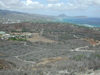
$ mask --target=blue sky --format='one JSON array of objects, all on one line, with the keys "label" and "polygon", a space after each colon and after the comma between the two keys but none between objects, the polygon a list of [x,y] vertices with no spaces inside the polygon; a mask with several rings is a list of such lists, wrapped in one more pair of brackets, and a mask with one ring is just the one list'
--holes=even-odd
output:
[{"label": "blue sky", "polygon": [[100,10],[100,0],[0,0],[0,9],[5,9],[9,10],[18,11],[36,14],[52,15],[66,14],[68,16],[83,16],[96,17],[100,17],[100,12],[99,14]]}]

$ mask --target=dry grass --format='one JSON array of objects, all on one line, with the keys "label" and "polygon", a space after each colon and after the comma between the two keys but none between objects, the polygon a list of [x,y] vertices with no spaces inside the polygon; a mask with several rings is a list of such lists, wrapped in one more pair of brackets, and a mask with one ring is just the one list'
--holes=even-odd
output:
[{"label": "dry grass", "polygon": [[53,64],[51,63],[55,64],[54,63],[59,61],[68,60],[68,58],[66,57],[54,57],[50,58],[45,58],[40,61],[41,62],[36,63],[36,65],[32,67],[32,70],[36,70],[40,69],[40,65],[41,66],[43,67],[41,68],[46,67],[47,64]]},{"label": "dry grass", "polygon": [[31,42],[38,42],[51,43],[55,43],[56,41],[49,39],[39,35],[39,33],[33,33],[33,34],[32,38],[28,38],[27,40]]},{"label": "dry grass", "polygon": [[84,40],[88,42],[93,46],[97,46],[100,45],[100,41],[99,40],[95,40],[91,38],[83,38],[80,40]]},{"label": "dry grass", "polygon": [[55,57],[51,58],[47,58],[40,60],[42,61],[36,64],[38,65],[46,65],[46,64],[55,62],[63,60],[68,59],[67,57]]},{"label": "dry grass", "polygon": [[14,63],[3,59],[0,59],[0,70],[11,70],[15,68],[16,66]]},{"label": "dry grass", "polygon": [[0,53],[0,56],[6,56],[2,53]]},{"label": "dry grass", "polygon": [[7,64],[9,63],[4,60],[0,59],[0,70],[7,69],[8,69],[11,67]]}]

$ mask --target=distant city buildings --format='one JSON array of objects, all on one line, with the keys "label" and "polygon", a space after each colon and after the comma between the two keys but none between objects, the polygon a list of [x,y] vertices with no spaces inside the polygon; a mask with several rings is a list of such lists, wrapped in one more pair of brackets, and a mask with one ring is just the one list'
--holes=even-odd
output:
[{"label": "distant city buildings", "polygon": [[6,32],[2,31],[0,31],[0,35],[6,34]]},{"label": "distant city buildings", "polygon": [[32,33],[26,32],[15,32],[7,33],[3,31],[0,31],[0,38],[3,40],[7,40],[11,38],[20,39],[26,39],[31,37],[32,35]]}]

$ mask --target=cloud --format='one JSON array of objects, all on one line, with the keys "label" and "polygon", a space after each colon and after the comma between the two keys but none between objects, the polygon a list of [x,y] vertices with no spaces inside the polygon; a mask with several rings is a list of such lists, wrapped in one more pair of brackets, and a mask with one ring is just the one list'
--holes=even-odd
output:
[{"label": "cloud", "polygon": [[60,0],[58,0],[46,0],[49,2],[56,2]]},{"label": "cloud", "polygon": [[21,8],[23,5],[22,1],[18,0],[9,0],[11,1],[5,0],[1,0],[0,3],[0,8],[7,9],[11,9],[15,8],[13,9],[17,8]]},{"label": "cloud", "polygon": [[38,8],[39,9],[44,7],[44,5],[37,1],[27,0],[26,1],[25,3],[24,3],[26,7],[26,8],[37,9]]},{"label": "cloud", "polygon": [[0,2],[0,7],[2,8],[6,8],[6,6],[1,0]]},{"label": "cloud", "polygon": [[11,1],[5,0],[1,0],[0,3],[0,8],[9,9],[17,9],[22,10],[27,9],[25,10],[32,9],[39,9],[43,7],[44,5],[37,1],[27,0],[24,1],[20,0],[9,0]]},{"label": "cloud", "polygon": [[16,10],[14,9],[21,10],[28,10],[32,9],[36,10],[41,9],[45,10],[49,9],[50,10],[54,10],[58,11],[61,10],[59,11],[63,10],[64,11],[69,10],[73,10],[86,9],[90,7],[97,6],[97,5],[100,6],[100,0],[46,0],[49,1],[47,4],[40,2],[36,0],[9,0],[11,1],[7,0],[0,0],[0,8],[7,9],[11,9]]},{"label": "cloud", "polygon": [[59,8],[63,7],[64,3],[57,3],[53,4],[48,4],[48,8]]},{"label": "cloud", "polygon": [[96,5],[100,5],[100,0],[93,0],[93,3]]},{"label": "cloud", "polygon": [[50,4],[50,2],[47,7],[52,10],[61,10],[59,11],[64,10],[62,11],[70,10],[81,9],[85,9],[89,7],[92,3],[91,4],[90,0],[83,0],[85,1],[80,0],[77,0],[73,1],[72,2],[70,1],[65,3],[63,2],[56,3],[52,4],[54,3]]},{"label": "cloud", "polygon": [[[31,0],[26,0],[26,5],[34,4],[35,3]],[[36,3],[37,5],[37,2]]]}]

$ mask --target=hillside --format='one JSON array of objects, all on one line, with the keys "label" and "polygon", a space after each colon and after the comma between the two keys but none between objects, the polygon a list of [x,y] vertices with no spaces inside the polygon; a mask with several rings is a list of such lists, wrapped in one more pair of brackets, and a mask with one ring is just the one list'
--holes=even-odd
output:
[{"label": "hillside", "polygon": [[[0,22],[1,20],[0,27],[0,33],[1,31],[0,39],[0,74],[3,75],[81,75],[79,74],[87,75],[91,75],[96,72],[100,73],[100,28],[94,28],[81,26],[74,24],[69,23],[65,23],[53,22],[56,17],[52,17],[44,15],[32,14],[23,13],[19,12],[4,10],[0,10]],[[65,17],[64,13],[63,15],[58,16],[60,17]],[[2,36],[2,32],[4,32],[4,33]]]},{"label": "hillside", "polygon": [[23,22],[25,23],[21,23],[7,24],[0,24],[0,29],[1,31],[12,32],[20,31],[23,32],[31,32],[38,33],[42,31],[43,29],[43,35],[47,37],[50,37],[52,39],[53,38],[54,40],[54,36],[60,35],[58,36],[61,38],[65,38],[66,40],[66,37],[68,38],[67,36],[64,36],[67,34],[69,36],[71,36],[69,37],[70,39],[74,37],[71,37],[72,35],[76,35],[83,38],[83,37],[86,38],[93,38],[99,40],[100,40],[100,36],[98,35],[100,35],[100,31],[99,28],[91,28],[82,26],[78,26],[73,24],[67,23],[55,23],[51,22],[50,24],[50,22],[44,23],[35,23]]},{"label": "hillside", "polygon": [[68,23],[57,23],[53,22],[39,23],[38,22],[34,23],[26,22],[22,22],[24,23],[3,24],[1,22],[0,26],[0,30],[5,32],[8,34],[13,34],[21,36],[21,35],[26,34],[30,34],[32,35],[25,39],[27,40],[19,40],[13,39],[15,40],[10,39],[6,40],[0,39],[0,74],[3,75],[8,75],[6,74],[13,75],[49,75],[47,74],[54,75],[78,75],[86,73],[86,75],[88,75],[89,72],[91,74],[96,72],[99,71],[98,73],[99,75],[100,63],[100,32],[99,28],[92,28],[81,26],[76,25]]},{"label": "hillside", "polygon": [[34,14],[30,14],[26,13],[13,11],[7,10],[0,10],[0,23],[4,23],[8,24],[9,23],[14,23],[27,22],[27,21],[32,22],[43,22],[50,21],[54,20],[54,17],[45,15]]}]

